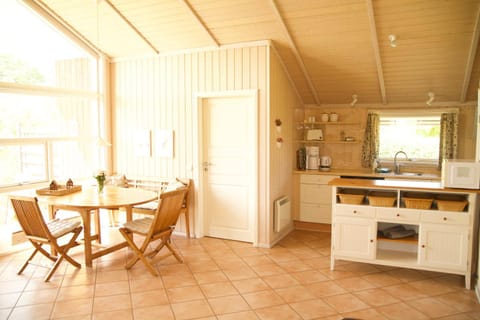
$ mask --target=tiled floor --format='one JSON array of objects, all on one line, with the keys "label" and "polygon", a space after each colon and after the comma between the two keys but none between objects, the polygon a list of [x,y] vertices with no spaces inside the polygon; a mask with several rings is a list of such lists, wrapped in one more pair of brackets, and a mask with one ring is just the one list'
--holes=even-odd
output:
[{"label": "tiled floor", "polygon": [[[248,244],[211,238],[193,239],[175,238],[174,243],[185,258],[185,264],[179,264],[171,257],[160,261],[156,264],[161,277],[153,277],[140,262],[129,271],[123,269],[130,252],[125,249],[96,260],[94,267],[77,269],[64,263],[49,283],[41,281],[46,269],[31,266],[20,276],[16,275],[17,269],[30,251],[0,258],[0,319],[214,319],[226,320],[235,319],[340,319],[349,317],[368,320],[383,319],[440,319],[463,320],[480,319],[480,306],[473,290],[464,289],[463,277],[443,274],[338,261],[336,271],[329,271],[329,257],[330,245],[329,234],[304,231],[295,231],[272,249],[255,248]],[[74,257],[83,263],[81,247],[76,247]]]}]

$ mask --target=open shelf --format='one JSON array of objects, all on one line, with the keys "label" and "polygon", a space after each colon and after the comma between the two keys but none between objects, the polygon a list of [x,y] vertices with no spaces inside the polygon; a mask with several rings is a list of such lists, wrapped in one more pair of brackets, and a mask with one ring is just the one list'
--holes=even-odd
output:
[{"label": "open shelf", "polygon": [[418,234],[416,235],[404,238],[393,239],[387,238],[383,236],[377,236],[377,241],[381,241],[397,243],[402,243],[417,244],[418,242]]}]

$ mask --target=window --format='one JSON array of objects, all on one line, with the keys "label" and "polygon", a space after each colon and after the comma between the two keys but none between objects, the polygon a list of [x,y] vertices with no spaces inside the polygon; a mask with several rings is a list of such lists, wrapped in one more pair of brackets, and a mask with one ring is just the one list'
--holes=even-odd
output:
[{"label": "window", "polygon": [[405,152],[411,160],[416,160],[438,162],[440,142],[440,115],[409,116],[381,114],[379,128],[379,158],[393,158],[396,152],[401,150]]},{"label": "window", "polygon": [[[63,183],[69,178],[76,182],[80,179],[90,178],[97,169],[105,169],[105,150],[98,143],[106,130],[106,122],[103,102],[103,94],[99,90],[99,72],[100,60],[94,51],[90,50],[57,31],[37,13],[16,0],[0,0],[0,29],[9,32],[3,32],[0,54],[0,165],[2,169],[0,173],[0,233],[6,235],[15,229],[15,216],[8,203],[7,192],[15,189],[36,187],[37,183],[48,184],[52,179]],[[0,253],[9,245],[2,242],[9,237],[0,238]]]}]

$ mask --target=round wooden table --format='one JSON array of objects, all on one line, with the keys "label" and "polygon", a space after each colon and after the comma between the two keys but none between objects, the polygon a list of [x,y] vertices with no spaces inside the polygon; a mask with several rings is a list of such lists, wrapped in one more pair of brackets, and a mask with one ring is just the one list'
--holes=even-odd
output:
[{"label": "round wooden table", "polygon": [[[81,191],[61,196],[47,196],[37,195],[38,200],[47,203],[49,207],[50,218],[54,218],[57,210],[64,210],[75,211],[79,213],[83,221],[84,235],[85,263],[87,267],[92,267],[92,260],[126,246],[126,241],[109,247],[104,247],[94,253],[92,251],[92,241],[97,240],[101,243],[99,213],[99,209],[108,209],[113,210],[124,209],[126,213],[126,218],[129,222],[132,218],[132,207],[136,205],[146,203],[157,199],[158,196],[156,192],[135,188],[125,188],[110,186],[105,186],[102,193],[99,193],[96,187],[83,187]],[[96,218],[95,229],[95,235],[91,234],[91,213],[95,213]]]}]

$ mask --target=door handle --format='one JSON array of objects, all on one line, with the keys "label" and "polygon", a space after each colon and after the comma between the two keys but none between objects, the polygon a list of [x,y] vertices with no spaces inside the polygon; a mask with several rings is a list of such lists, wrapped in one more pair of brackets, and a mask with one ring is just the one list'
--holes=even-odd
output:
[{"label": "door handle", "polygon": [[202,164],[204,171],[208,171],[208,167],[212,165],[213,164],[207,161],[204,161]]}]

